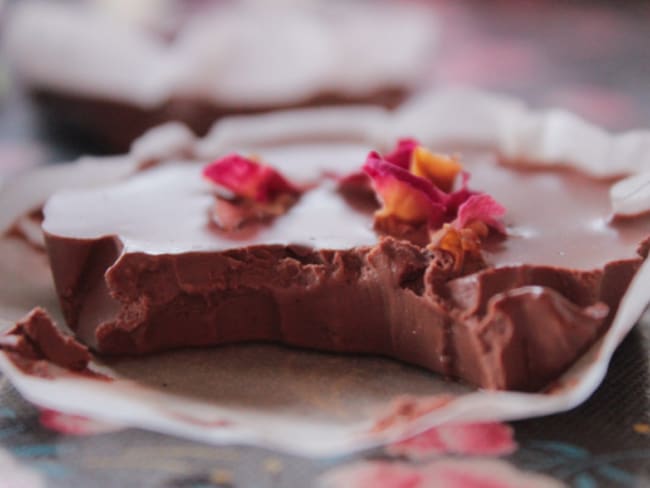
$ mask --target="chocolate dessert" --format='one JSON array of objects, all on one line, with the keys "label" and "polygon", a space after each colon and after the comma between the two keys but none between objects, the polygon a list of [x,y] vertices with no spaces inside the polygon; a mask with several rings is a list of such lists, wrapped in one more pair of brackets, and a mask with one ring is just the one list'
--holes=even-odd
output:
[{"label": "chocolate dessert", "polygon": [[8,353],[14,364],[27,373],[48,377],[48,362],[77,373],[87,374],[95,376],[88,368],[88,364],[91,358],[88,349],[73,338],[68,336],[62,332],[48,314],[41,307],[36,307],[31,311],[12,328],[0,336],[0,350],[4,350]]},{"label": "chocolate dessert", "polygon": [[29,1],[16,4],[10,13],[4,39],[13,69],[56,130],[72,129],[76,135],[83,134],[113,151],[122,151],[147,129],[167,121],[183,121],[198,134],[205,134],[214,121],[226,115],[256,113],[288,108],[346,104],[374,104],[393,107],[424,83],[436,38],[435,20],[428,9],[411,5],[405,7],[386,2],[365,6],[327,2],[284,5],[280,4],[225,2],[160,2],[147,13],[139,1],[119,11],[108,2],[77,2],[71,5]]},{"label": "chocolate dessert", "polygon": [[168,161],[106,188],[59,193],[47,202],[43,226],[54,279],[66,320],[81,341],[100,354],[135,355],[188,346],[206,346],[249,341],[270,341],[297,347],[344,353],[375,354],[390,357],[489,389],[538,390],[556,378],[607,330],[625,291],[647,253],[650,217],[612,220],[607,184],[572,171],[503,165],[489,152],[465,150],[462,160],[433,153],[412,140],[403,140],[393,151],[381,154],[364,145],[298,143],[225,154],[214,162]]}]

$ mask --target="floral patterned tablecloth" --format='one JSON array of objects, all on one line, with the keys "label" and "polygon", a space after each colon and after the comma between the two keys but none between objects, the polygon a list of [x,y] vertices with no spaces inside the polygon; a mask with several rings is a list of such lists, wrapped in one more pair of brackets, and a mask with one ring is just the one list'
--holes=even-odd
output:
[{"label": "floral patterned tablecloth", "polygon": [[[40,411],[22,399],[5,378],[0,377],[0,487],[107,487],[111,486],[174,487],[306,487],[323,480],[335,486],[393,488],[429,486],[469,487],[550,487],[564,484],[581,488],[617,486],[650,486],[650,319],[646,318],[626,339],[615,355],[605,382],[590,400],[572,412],[519,422],[448,426],[431,430],[411,440],[349,457],[314,461],[251,447],[215,447],[134,429],[116,431],[103,424],[50,411]],[[650,9],[645,2],[519,2],[502,0],[491,2],[436,2],[444,32],[437,64],[431,68],[435,85],[470,84],[517,95],[538,106],[563,106],[613,130],[650,125]],[[5,82],[0,82],[0,177],[28,166],[73,156],[92,148],[60,136],[37,125],[35,116],[17,90],[7,91]]]}]

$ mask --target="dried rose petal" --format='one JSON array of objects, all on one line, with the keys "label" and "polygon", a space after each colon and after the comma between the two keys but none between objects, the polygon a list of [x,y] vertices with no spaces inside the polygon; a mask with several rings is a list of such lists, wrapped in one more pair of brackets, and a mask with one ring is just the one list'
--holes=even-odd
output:
[{"label": "dried rose petal", "polygon": [[457,217],[451,224],[447,223],[439,230],[431,235],[431,247],[449,252],[454,257],[454,269],[458,272],[468,272],[482,264],[481,247],[481,240],[487,236],[491,227],[505,234],[505,229],[503,225],[498,219],[504,215],[506,209],[487,194],[473,194],[467,193],[467,198],[458,208]]},{"label": "dried rose petal", "polygon": [[455,191],[448,194],[447,204],[447,209],[445,222],[452,222],[457,216],[459,207],[468,199],[473,195],[478,193],[469,189],[468,184],[470,176],[468,172],[461,172],[461,187]]},{"label": "dried rose petal", "polygon": [[270,202],[282,194],[299,194],[300,190],[272,167],[260,163],[252,159],[243,157],[237,154],[230,154],[211,163],[203,169],[203,176],[212,182],[224,187],[241,197],[263,203]]},{"label": "dried rose petal", "polygon": [[436,232],[431,237],[431,242],[430,246],[435,249],[441,249],[450,253],[454,260],[454,270],[460,272],[465,268],[474,263],[482,263],[481,246],[481,237],[487,234],[487,228],[484,233],[482,229],[466,228],[457,228],[450,224],[445,224],[442,228]]},{"label": "dried rose petal", "polygon": [[373,187],[382,204],[382,208],[376,216],[386,216],[391,215],[408,222],[438,222],[444,220],[446,211],[445,203],[449,196],[436,188],[427,180],[413,175],[406,170],[385,160],[376,152],[370,152],[363,169],[371,178]]},{"label": "dried rose petal", "polygon": [[[393,151],[384,157],[375,152],[370,153],[363,168],[366,178],[359,173],[352,173],[340,181],[341,189],[366,189],[369,181],[382,207],[375,215],[375,228],[383,232],[411,240],[415,235],[420,236],[423,224],[428,224],[429,232],[439,229],[446,223],[453,222],[453,227],[434,235],[436,243],[443,246],[456,257],[461,268],[464,255],[470,254],[478,258],[480,254],[480,239],[488,234],[488,226],[502,232],[506,232],[499,220],[506,210],[489,196],[471,191],[468,187],[469,173],[462,171],[462,166],[455,158],[433,153],[423,148],[413,139],[401,139]],[[459,172],[462,176],[460,188],[451,192]],[[412,226],[412,232],[404,229],[403,225]]]},{"label": "dried rose petal", "polygon": [[422,146],[418,146],[413,151],[410,166],[410,171],[415,175],[432,181],[437,187],[446,192],[451,191],[457,176],[462,171],[462,166],[455,158],[445,155],[437,153],[432,153]]},{"label": "dried rose petal", "polygon": [[[419,143],[414,139],[409,138],[399,139],[393,150],[382,158],[387,162],[396,165],[405,170],[409,170],[413,152]],[[364,171],[356,171],[338,179],[339,187],[344,190],[360,191],[364,192],[368,190],[372,191],[370,179]]]},{"label": "dried rose petal", "polygon": [[[432,153],[420,146],[417,140],[410,138],[399,139],[393,150],[383,157],[385,161],[433,183],[436,187],[446,192],[450,191],[457,175],[462,169],[460,163],[453,158],[443,155]],[[359,191],[371,190],[370,181],[366,174],[362,172],[353,172],[339,179],[339,187],[344,190]],[[462,202],[457,202],[455,208]]]},{"label": "dried rose petal", "polygon": [[474,222],[481,222],[505,234],[505,229],[502,222],[498,220],[504,215],[506,211],[504,207],[493,199],[490,195],[483,193],[472,195],[459,206],[457,217],[453,224],[457,229],[466,228]]},{"label": "dried rose petal", "polygon": [[406,170],[411,169],[412,158],[414,151],[419,147],[419,143],[417,140],[410,138],[403,138],[398,141],[395,148],[389,153],[385,155],[384,159],[390,163],[394,164]]}]

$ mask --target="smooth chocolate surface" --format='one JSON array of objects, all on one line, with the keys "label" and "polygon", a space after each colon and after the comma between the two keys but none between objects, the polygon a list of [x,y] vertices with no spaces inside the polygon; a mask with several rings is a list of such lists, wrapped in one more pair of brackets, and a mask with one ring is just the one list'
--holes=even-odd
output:
[{"label": "smooth chocolate surface", "polygon": [[68,323],[85,343],[103,354],[138,354],[184,346],[203,346],[245,341],[274,341],[300,347],[339,352],[383,354],[488,388],[537,390],[559,375],[607,329],[619,302],[643,258],[636,251],[648,235],[650,218],[610,222],[607,185],[570,172],[508,168],[497,164],[492,156],[482,153],[465,154],[466,168],[472,173],[471,188],[486,191],[507,207],[508,238],[489,241],[485,255],[486,268],[462,277],[453,269],[452,257],[444,251],[432,251],[399,239],[377,236],[372,229],[372,206],[357,206],[342,196],[330,180],[318,178],[324,170],[343,172],[359,167],[368,147],[307,145],[256,151],[290,178],[318,183],[285,214],[268,223],[259,223],[228,234],[209,224],[215,189],[200,177],[201,164],[173,164],[147,170],[118,185],[96,191],[60,193],[50,200],[45,209],[44,229],[55,282]]}]

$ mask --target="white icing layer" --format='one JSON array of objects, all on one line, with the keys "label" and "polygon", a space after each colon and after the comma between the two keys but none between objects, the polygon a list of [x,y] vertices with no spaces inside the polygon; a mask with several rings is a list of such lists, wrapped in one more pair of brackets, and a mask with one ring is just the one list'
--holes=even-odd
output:
[{"label": "white icing layer", "polygon": [[[342,249],[376,243],[376,237],[368,211],[357,210],[346,202],[337,192],[335,183],[324,184],[304,194],[296,205],[285,214],[275,219],[272,225],[264,225],[248,228],[240,234],[222,233],[209,224],[212,210],[215,204],[213,185],[201,178],[202,164],[178,161],[179,164],[164,165],[135,175],[117,185],[108,186],[101,189],[58,193],[49,200],[44,210],[46,218],[43,229],[54,234],[78,238],[92,238],[113,234],[121,238],[125,251],[140,251],[152,254],[161,254],[194,251],[213,251],[260,244],[299,245],[317,245],[322,248]],[[322,169],[353,168],[358,166],[369,148],[360,146],[342,146],[308,145],[264,150],[260,152],[264,159],[294,180],[303,181],[317,178]]]},{"label": "white icing layer", "polygon": [[156,107],[173,96],[201,97],[221,105],[241,107],[295,103],[325,92],[354,96],[393,86],[411,88],[419,82],[427,69],[435,40],[435,22],[429,10],[413,6],[403,7],[392,4],[368,5],[328,2],[292,4],[246,3],[227,3],[190,18],[170,45],[148,33],[141,25],[95,7],[28,1],[17,5],[8,24],[6,40],[8,52],[19,75],[31,85],[65,92],[132,103],[145,108]]},{"label": "white icing layer", "polygon": [[[538,165],[558,166],[563,165],[595,177],[608,178],[632,175],[632,179],[622,181],[611,188],[610,197],[612,213],[630,216],[650,211],[650,176],[650,131],[635,131],[617,135],[609,133],[565,112],[555,111],[542,112],[529,110],[520,102],[479,92],[454,90],[427,95],[412,101],[393,113],[370,107],[353,107],[288,111],[256,116],[226,118],[220,121],[207,136],[194,144],[193,155],[205,163],[229,151],[255,151],[261,146],[272,152],[272,145],[299,147],[301,142],[321,142],[326,148],[331,142],[347,151],[354,145],[356,166],[364,158],[366,149],[373,148],[387,150],[399,136],[416,136],[427,146],[437,149],[452,141],[459,145],[476,145],[494,149],[514,164],[533,162]],[[99,158],[96,170],[76,171],[74,180],[64,181],[48,176],[55,168],[30,173],[5,185],[0,192],[0,229],[6,229],[20,214],[32,209],[57,190],[112,182],[116,179],[111,173],[126,174],[137,164],[153,157],[173,156],[187,149],[193,136],[181,126],[175,124],[152,130],[135,143],[131,155],[123,158],[124,169],[115,171],[115,162],[104,165]],[[337,158],[315,164],[284,167],[285,158],[276,158],[281,170],[299,179],[311,179],[325,169],[344,172],[349,159]],[[339,161],[344,165],[339,168],[331,168],[332,161]],[[305,173],[292,174],[299,169]]]},{"label": "white icing layer", "polygon": [[[337,191],[335,181],[318,178],[324,170],[346,174],[359,169],[370,147],[361,145],[292,143],[267,148],[261,147],[256,151],[262,158],[293,180],[301,182],[319,181],[320,185],[307,191],[289,211],[269,224],[248,225],[238,232],[222,232],[210,224],[215,202],[213,185],[200,177],[203,164],[177,160],[137,174],[122,182],[96,190],[57,193],[46,205],[44,229],[53,235],[89,239],[115,235],[121,239],[126,251],[153,254],[183,253],[190,251],[220,251],[262,244],[297,245],[320,248],[341,249],[374,244],[378,239],[372,228],[373,205],[347,200]],[[498,164],[487,151],[470,151],[464,159],[466,169],[471,175],[470,188],[493,195],[508,211],[504,223],[515,231],[506,240],[485,243],[485,258],[494,266],[504,266],[523,263],[569,267],[576,269],[595,269],[605,262],[634,257],[638,243],[648,236],[649,218],[627,222],[609,222],[608,185],[575,173],[528,171],[517,171]]]},{"label": "white icing layer", "polygon": [[0,182],[0,234],[6,231],[19,218],[25,214],[37,209],[55,192],[60,190],[87,189],[116,182],[132,173],[137,165],[130,157],[119,157],[83,158],[74,163],[75,171],[70,171],[70,165],[55,165],[27,172]]}]

